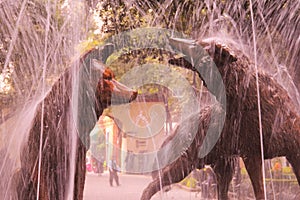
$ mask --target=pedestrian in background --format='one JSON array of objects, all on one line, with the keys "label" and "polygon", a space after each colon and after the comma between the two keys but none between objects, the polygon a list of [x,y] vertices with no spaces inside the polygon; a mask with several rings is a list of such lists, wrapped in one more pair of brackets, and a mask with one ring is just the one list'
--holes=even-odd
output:
[{"label": "pedestrian in background", "polygon": [[113,186],[113,181],[114,179],[118,187],[120,185],[119,182],[118,172],[118,168],[115,157],[113,157],[109,162],[109,166],[108,164],[109,170],[109,180],[110,186]]}]

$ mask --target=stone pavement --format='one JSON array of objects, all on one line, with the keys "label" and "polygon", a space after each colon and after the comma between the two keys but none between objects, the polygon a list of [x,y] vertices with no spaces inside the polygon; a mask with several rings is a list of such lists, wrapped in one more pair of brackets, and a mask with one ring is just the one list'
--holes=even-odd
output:
[{"label": "stone pavement", "polygon": [[[137,175],[119,174],[120,183],[121,185],[117,187],[114,182],[114,187],[109,186],[109,178],[107,170],[101,176],[91,173],[86,175],[86,181],[84,195],[84,200],[139,200],[141,196],[143,190],[148,184],[151,180],[150,176],[141,175]],[[194,199],[200,200],[200,193],[195,192],[191,192],[180,188],[178,186],[174,185],[170,191],[163,193],[159,192],[150,200],[196,200]]]}]

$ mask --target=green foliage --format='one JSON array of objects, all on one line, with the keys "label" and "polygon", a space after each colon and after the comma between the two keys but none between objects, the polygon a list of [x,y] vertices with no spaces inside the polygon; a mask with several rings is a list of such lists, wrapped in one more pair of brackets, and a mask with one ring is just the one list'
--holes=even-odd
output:
[{"label": "green foliage", "polygon": [[125,1],[115,1],[111,0],[113,1],[106,1],[98,4],[96,10],[96,11],[99,15],[100,19],[103,21],[103,25],[101,28],[101,32],[106,33],[115,34],[139,27],[145,26],[147,22],[147,18],[149,18],[149,16],[142,17],[141,13],[138,11],[136,7],[126,5]]},{"label": "green foliage", "polygon": [[[61,73],[69,66],[74,54],[74,47],[84,35],[84,31],[85,27],[82,22],[85,16],[82,10],[82,3],[75,9],[70,12],[70,7],[63,8],[64,0],[30,0],[26,1],[18,0],[6,1],[1,2],[0,11],[0,22],[1,26],[0,33],[0,72],[6,72],[10,65],[14,65],[14,70],[11,76],[13,80],[10,80],[11,88],[10,92],[4,94],[0,94],[0,110],[6,109],[8,113],[12,113],[17,106],[21,105],[26,101],[36,95],[40,95],[42,82],[45,81],[46,85],[46,90],[50,87]],[[72,4],[68,4],[68,6],[77,6],[76,1]],[[42,77],[44,68],[46,68],[45,77]],[[24,5],[23,9],[20,8]]]},{"label": "green foliage", "polygon": [[102,130],[98,127],[94,129],[95,133],[91,139],[91,145],[90,147],[92,155],[98,159],[105,157],[106,151],[106,139],[104,134]]},{"label": "green foliage", "polygon": [[[187,104],[189,100],[187,97],[191,95],[185,87],[186,82],[181,82],[184,80],[188,82],[192,87],[192,85],[196,88],[200,88],[201,82],[198,76],[194,76],[194,72],[178,67],[173,66],[167,67],[163,67],[169,65],[168,60],[173,56],[170,52],[157,49],[141,49],[139,50],[131,50],[123,54],[119,52],[112,55],[109,59],[109,67],[115,72],[117,80],[122,78],[123,83],[130,83],[133,85],[138,85],[142,79],[145,84],[143,86],[136,88],[132,88],[138,90],[139,95],[158,95],[160,100],[167,99],[167,103],[171,114],[175,117],[174,120],[179,120],[180,115],[182,106]],[[138,72],[133,71],[139,69],[139,66],[144,66],[146,65],[151,66],[145,71],[142,73],[148,76],[143,76]],[[127,80],[123,77],[124,74],[129,72],[136,75],[137,77],[133,79]],[[161,80],[155,84],[148,84],[153,82],[153,80]],[[176,88],[176,91],[172,91],[171,88]],[[181,78],[175,78],[179,76]],[[172,78],[166,78],[168,77],[174,77]]]}]

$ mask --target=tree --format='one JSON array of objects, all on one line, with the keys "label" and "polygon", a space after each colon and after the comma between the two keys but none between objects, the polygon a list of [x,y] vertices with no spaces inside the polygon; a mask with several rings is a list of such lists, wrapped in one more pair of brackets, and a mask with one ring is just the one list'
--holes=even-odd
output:
[{"label": "tree", "polygon": [[[10,113],[25,102],[37,95],[41,95],[43,85],[45,86],[44,91],[51,86],[64,69],[70,65],[71,57],[76,53],[74,48],[85,35],[85,16],[84,11],[82,12],[80,8],[85,5],[75,4],[70,5],[61,0],[51,0],[49,5],[47,1],[32,0],[24,1],[19,0],[15,1],[7,1],[1,2],[0,11],[0,72],[2,72],[2,76],[7,77],[6,81],[10,86],[10,90],[0,94],[0,109],[9,108],[8,113]],[[74,13],[69,12],[73,8]],[[73,16],[72,20],[69,19]]]}]

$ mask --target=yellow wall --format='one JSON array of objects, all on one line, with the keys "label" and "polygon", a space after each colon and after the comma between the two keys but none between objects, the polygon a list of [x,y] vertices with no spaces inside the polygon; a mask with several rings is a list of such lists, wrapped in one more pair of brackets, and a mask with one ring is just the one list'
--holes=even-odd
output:
[{"label": "yellow wall", "polygon": [[[126,105],[114,106],[111,110],[110,115],[114,118],[116,118],[114,122],[111,117],[101,117],[99,121],[99,126],[104,129],[103,133],[110,132],[107,146],[107,159],[110,159],[112,155],[117,155],[117,159],[118,163],[123,170],[125,166],[125,160],[128,152],[139,153],[154,152],[158,150],[164,140],[167,136],[165,133],[165,117],[166,117],[164,105],[162,102],[134,102]],[[114,139],[118,133],[118,126],[121,130],[122,137],[120,141],[121,145],[119,149],[119,144],[116,144],[116,139]],[[142,136],[139,134],[143,132]],[[116,122],[117,119],[120,122]],[[148,134],[149,132],[149,136],[144,134]]]}]

